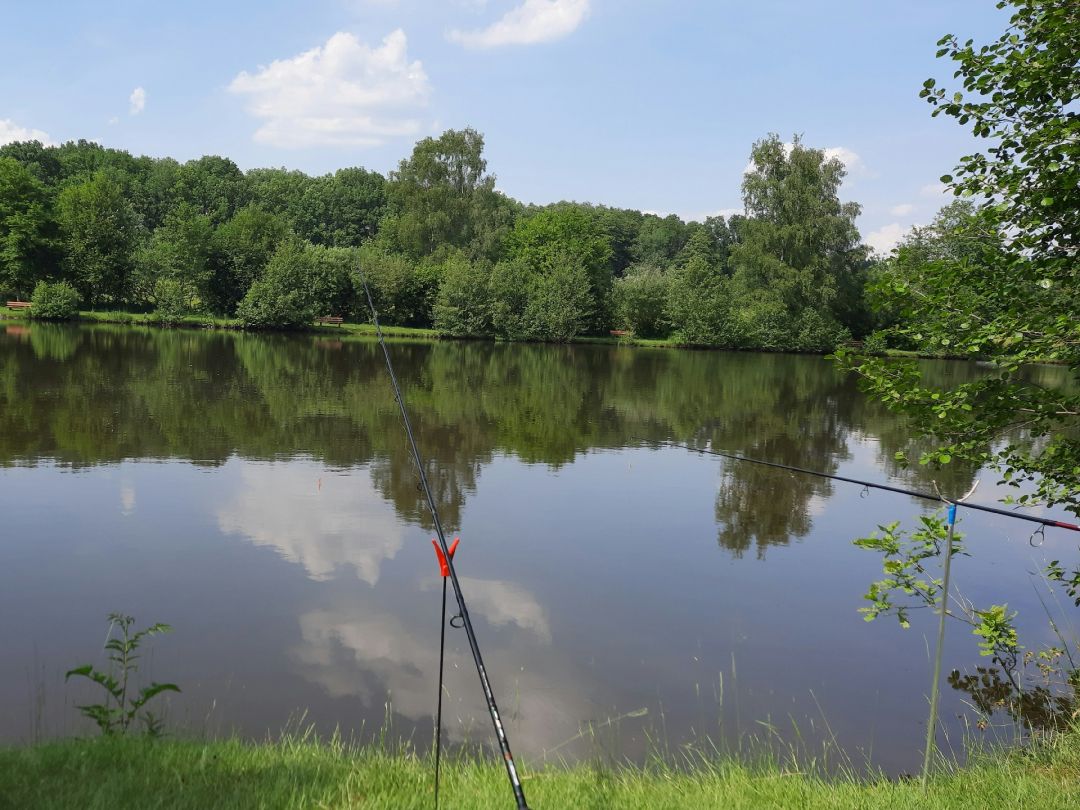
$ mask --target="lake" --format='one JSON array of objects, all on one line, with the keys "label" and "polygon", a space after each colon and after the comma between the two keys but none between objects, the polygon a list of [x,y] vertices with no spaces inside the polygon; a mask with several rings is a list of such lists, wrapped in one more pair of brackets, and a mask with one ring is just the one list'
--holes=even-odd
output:
[{"label": "lake", "polygon": [[[916,610],[910,630],[888,617],[868,624],[857,611],[868,583],[880,577],[880,557],[851,543],[893,519],[911,525],[928,504],[901,496],[690,452],[674,443],[687,443],[877,481],[961,494],[974,478],[971,469],[900,469],[892,459],[910,438],[902,422],[859,394],[856,384],[821,357],[620,347],[392,342],[390,348],[446,528],[461,539],[457,568],[513,747],[524,760],[635,758],[705,740],[736,747],[755,737],[901,773],[921,762],[935,616]],[[63,683],[65,670],[100,657],[108,612],[172,624],[175,632],[154,639],[143,665],[147,675],[184,689],[167,703],[169,729],[262,738],[301,725],[366,740],[384,728],[424,749],[430,741],[436,694],[440,585],[430,523],[377,343],[325,333],[295,336],[0,323],[0,742],[18,742],[91,731],[73,706],[96,696],[87,683]],[[979,604],[1006,595],[1029,645],[1052,640],[1030,573],[1074,549],[1075,539],[1055,531],[1033,547],[1030,524],[963,511],[960,526],[976,556],[958,558],[953,573],[959,591]],[[449,629],[445,718],[450,741],[489,741],[492,735],[463,631]],[[971,634],[958,623],[951,628],[944,666],[968,672],[985,663]],[[945,687],[942,714],[953,747],[964,735],[967,695]],[[969,379],[981,370],[973,364],[932,362],[923,367],[937,381]],[[1003,491],[984,473],[975,500],[991,504]],[[1051,383],[1060,369],[1038,369]]]}]

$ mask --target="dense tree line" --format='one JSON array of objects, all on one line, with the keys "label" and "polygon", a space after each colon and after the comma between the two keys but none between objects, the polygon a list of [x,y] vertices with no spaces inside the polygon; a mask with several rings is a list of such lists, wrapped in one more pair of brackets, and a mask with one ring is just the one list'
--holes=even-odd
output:
[{"label": "dense tree line", "polygon": [[870,264],[854,222],[860,207],[837,198],[845,167],[818,150],[771,135],[754,145],[743,185],[744,215],[693,222],[623,209],[566,202],[541,207],[524,205],[500,193],[483,157],[483,136],[469,129],[422,140],[388,177],[356,167],[317,177],[283,169],[241,170],[229,159],[210,155],[187,163],[142,157],[82,140],[51,148],[32,141],[0,147],[0,295],[28,298],[42,282],[63,288],[40,287],[41,301],[78,299],[84,307],[157,312],[167,322],[195,312],[237,317],[249,327],[293,327],[323,315],[366,318],[356,270],[362,266],[387,323],[433,327],[446,335],[558,341],[620,328],[644,337],[673,336],[687,344],[822,351],[874,327],[862,293]]}]

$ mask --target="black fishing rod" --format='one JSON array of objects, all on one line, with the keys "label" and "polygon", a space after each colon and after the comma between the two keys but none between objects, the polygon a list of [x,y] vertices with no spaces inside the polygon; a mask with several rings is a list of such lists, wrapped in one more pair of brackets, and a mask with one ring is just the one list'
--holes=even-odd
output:
[{"label": "black fishing rod", "polygon": [[442,557],[441,562],[445,562],[456,600],[461,624],[465,629],[469,645],[513,792],[517,807],[521,810],[528,810],[524,793],[482,657],[453,562],[453,554],[447,542],[433,495],[427,480],[424,463],[414,436],[410,420],[379,322],[373,298],[362,270],[357,270],[364,289],[392,385],[395,398],[398,404],[421,485],[433,520]]},{"label": "black fishing rod", "polygon": [[[663,442],[667,444],[699,453],[713,455],[735,460],[833,480],[856,484],[864,487],[882,490],[940,503],[952,503],[938,494],[931,494],[894,486],[862,480],[745,456],[712,449],[700,448],[677,442]],[[966,508],[991,513],[1035,523],[1045,526],[1060,528],[1072,531],[1080,532],[1080,525],[1048,519],[993,507],[965,502],[960,505]]]}]

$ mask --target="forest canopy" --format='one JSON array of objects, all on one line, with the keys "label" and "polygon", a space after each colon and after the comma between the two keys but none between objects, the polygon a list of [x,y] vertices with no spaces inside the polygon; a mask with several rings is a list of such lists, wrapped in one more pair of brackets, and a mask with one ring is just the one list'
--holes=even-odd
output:
[{"label": "forest canopy", "polygon": [[82,140],[53,147],[32,140],[0,146],[0,295],[28,300],[40,282],[70,284],[84,308],[158,313],[166,322],[194,313],[237,318],[248,328],[297,328],[324,314],[366,320],[356,269],[363,268],[384,319],[391,324],[431,327],[446,335],[555,341],[618,330],[644,337],[669,337],[689,345],[825,351],[877,327],[863,293],[873,263],[854,223],[861,208],[839,198],[845,166],[818,149],[771,134],[754,144],[742,189],[745,214],[687,223],[678,217],[572,202],[527,206],[499,192],[483,154],[483,135],[467,128],[422,139],[388,176],[353,166],[319,177],[284,169],[261,168],[245,172],[229,159],[212,155],[182,163],[131,154]]}]

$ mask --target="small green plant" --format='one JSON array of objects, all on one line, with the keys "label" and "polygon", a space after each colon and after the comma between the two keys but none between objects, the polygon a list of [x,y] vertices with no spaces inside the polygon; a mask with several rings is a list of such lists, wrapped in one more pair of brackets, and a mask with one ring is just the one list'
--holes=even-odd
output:
[{"label": "small green plant", "polygon": [[[991,667],[978,667],[972,676],[954,670],[947,679],[953,688],[968,694],[980,715],[978,728],[986,729],[990,715],[1001,709],[1029,731],[1068,727],[1080,717],[1080,672],[1063,637],[1059,634],[1063,646],[1024,651],[1014,622],[1017,614],[1002,603],[982,610],[955,593],[949,597],[947,615],[968,625],[978,641],[980,655],[991,659]],[[910,610],[939,608],[942,598],[942,579],[933,576],[931,569],[944,552],[948,541],[948,528],[940,513],[920,516],[920,528],[909,533],[900,529],[899,521],[879,527],[879,531],[853,542],[857,547],[881,553],[884,578],[871,583],[864,598],[870,604],[859,609],[867,622],[883,615],[895,615],[903,628],[910,627]],[[1062,583],[1073,597],[1080,586],[1080,572],[1071,576],[1054,560],[1047,568],[1047,581]],[[968,556],[960,542],[963,536],[956,532],[953,538],[953,555]],[[1059,631],[1051,618],[1051,628]]]},{"label": "small green plant", "polygon": [[132,633],[133,617],[117,613],[109,614],[109,627],[104,649],[109,652],[110,665],[107,672],[101,672],[89,663],[66,672],[65,680],[75,676],[86,678],[101,686],[107,693],[103,703],[82,705],[77,707],[83,715],[96,723],[103,735],[125,734],[136,720],[141,721],[150,736],[161,736],[162,721],[145,707],[150,700],[165,691],[181,692],[175,684],[153,682],[134,693],[131,681],[138,669],[139,649],[147,638],[172,631],[169,625],[159,623]]},{"label": "small green plant", "polygon": [[32,294],[30,316],[35,319],[42,320],[69,320],[77,316],[79,311],[80,295],[71,285],[64,281],[53,283],[42,281],[37,284]]}]

